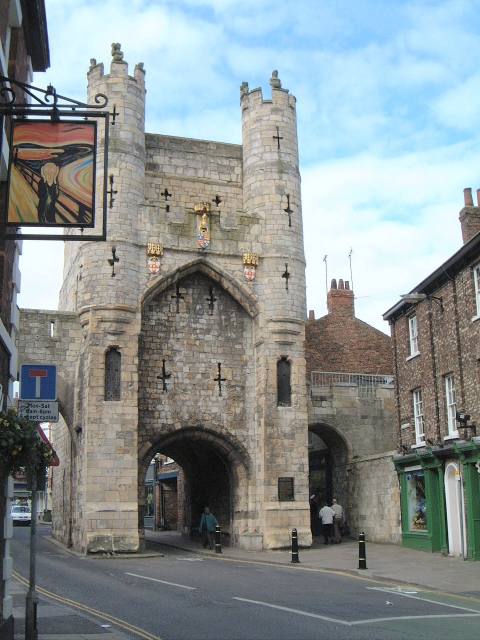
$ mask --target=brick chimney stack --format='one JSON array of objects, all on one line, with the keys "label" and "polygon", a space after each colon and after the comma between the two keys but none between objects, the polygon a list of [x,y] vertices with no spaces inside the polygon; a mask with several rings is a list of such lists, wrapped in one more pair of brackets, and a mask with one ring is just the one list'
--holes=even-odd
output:
[{"label": "brick chimney stack", "polygon": [[338,288],[336,279],[332,279],[330,290],[327,295],[327,303],[328,313],[338,317],[349,318],[353,318],[355,314],[354,303],[354,295],[352,290],[350,290],[349,282],[342,279],[338,280]]},{"label": "brick chimney stack", "polygon": [[459,217],[462,232],[463,242],[465,244],[470,240],[478,233],[480,232],[480,190],[477,190],[477,205],[473,205],[472,188],[464,188],[464,206],[460,212]]}]

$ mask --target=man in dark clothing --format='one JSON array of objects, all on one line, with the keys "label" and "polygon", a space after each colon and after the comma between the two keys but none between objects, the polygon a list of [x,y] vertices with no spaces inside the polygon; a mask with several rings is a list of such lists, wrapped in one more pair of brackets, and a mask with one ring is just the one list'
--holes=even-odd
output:
[{"label": "man in dark clothing", "polygon": [[210,511],[209,507],[206,506],[202,515],[199,527],[200,535],[201,533],[204,548],[208,546],[211,551],[214,547],[214,535],[216,527],[218,523],[216,518]]}]

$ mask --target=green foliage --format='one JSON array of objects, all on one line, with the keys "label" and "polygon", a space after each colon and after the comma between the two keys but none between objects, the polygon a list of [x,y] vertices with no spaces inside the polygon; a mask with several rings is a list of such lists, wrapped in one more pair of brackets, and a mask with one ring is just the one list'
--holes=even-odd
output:
[{"label": "green foliage", "polygon": [[31,473],[50,463],[54,454],[50,446],[42,441],[36,429],[36,424],[17,415],[16,411],[10,410],[5,413],[0,413],[0,475],[11,475],[23,468]]}]

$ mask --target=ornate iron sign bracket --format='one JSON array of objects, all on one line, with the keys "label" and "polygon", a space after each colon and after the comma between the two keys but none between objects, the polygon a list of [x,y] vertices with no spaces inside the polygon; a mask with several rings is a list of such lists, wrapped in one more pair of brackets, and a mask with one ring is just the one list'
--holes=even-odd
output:
[{"label": "ornate iron sign bracket", "polygon": [[[70,229],[79,229],[80,233],[53,234],[19,233],[22,223],[8,221],[6,202],[0,204],[0,235],[7,239],[81,241],[106,241],[107,213],[108,150],[110,124],[114,124],[118,113],[115,106],[112,114],[107,109],[108,97],[101,93],[95,95],[93,104],[89,104],[58,94],[52,84],[43,89],[0,75],[0,129],[3,129],[4,118],[10,118],[14,121],[27,122],[32,118],[39,122],[52,122],[57,123],[68,118],[68,122],[76,121],[80,122],[104,120],[105,124],[104,155],[103,162],[102,217],[101,234],[83,234],[83,229],[96,227],[97,225],[84,223],[80,215],[78,226],[76,219],[74,223],[45,225],[33,223],[23,225],[47,228],[63,226]],[[2,151],[2,139],[0,139],[0,155]],[[92,216],[96,207],[92,206]]]}]

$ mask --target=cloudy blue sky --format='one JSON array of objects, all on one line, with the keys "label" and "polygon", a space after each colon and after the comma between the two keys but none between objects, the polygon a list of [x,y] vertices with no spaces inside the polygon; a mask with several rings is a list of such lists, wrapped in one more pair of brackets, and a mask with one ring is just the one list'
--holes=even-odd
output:
[{"label": "cloudy blue sky", "polygon": [[[52,67],[44,74],[36,74],[35,84],[42,87],[51,82],[61,94],[84,99],[90,57],[109,64],[111,42],[120,41],[131,71],[137,61],[145,62],[147,89],[146,128],[148,132],[241,143],[239,86],[243,80],[267,90],[272,69],[278,69],[284,86],[297,97],[309,309],[314,309],[318,318],[326,312],[324,254],[328,254],[328,277],[350,279],[348,255],[351,248],[357,316],[389,332],[380,315],[462,244],[458,215],[463,203],[463,187],[479,187],[480,146],[478,121],[480,113],[480,0],[467,0],[201,0],[46,0]],[[61,275],[63,243],[29,242],[23,243],[21,307],[55,308]]]}]

